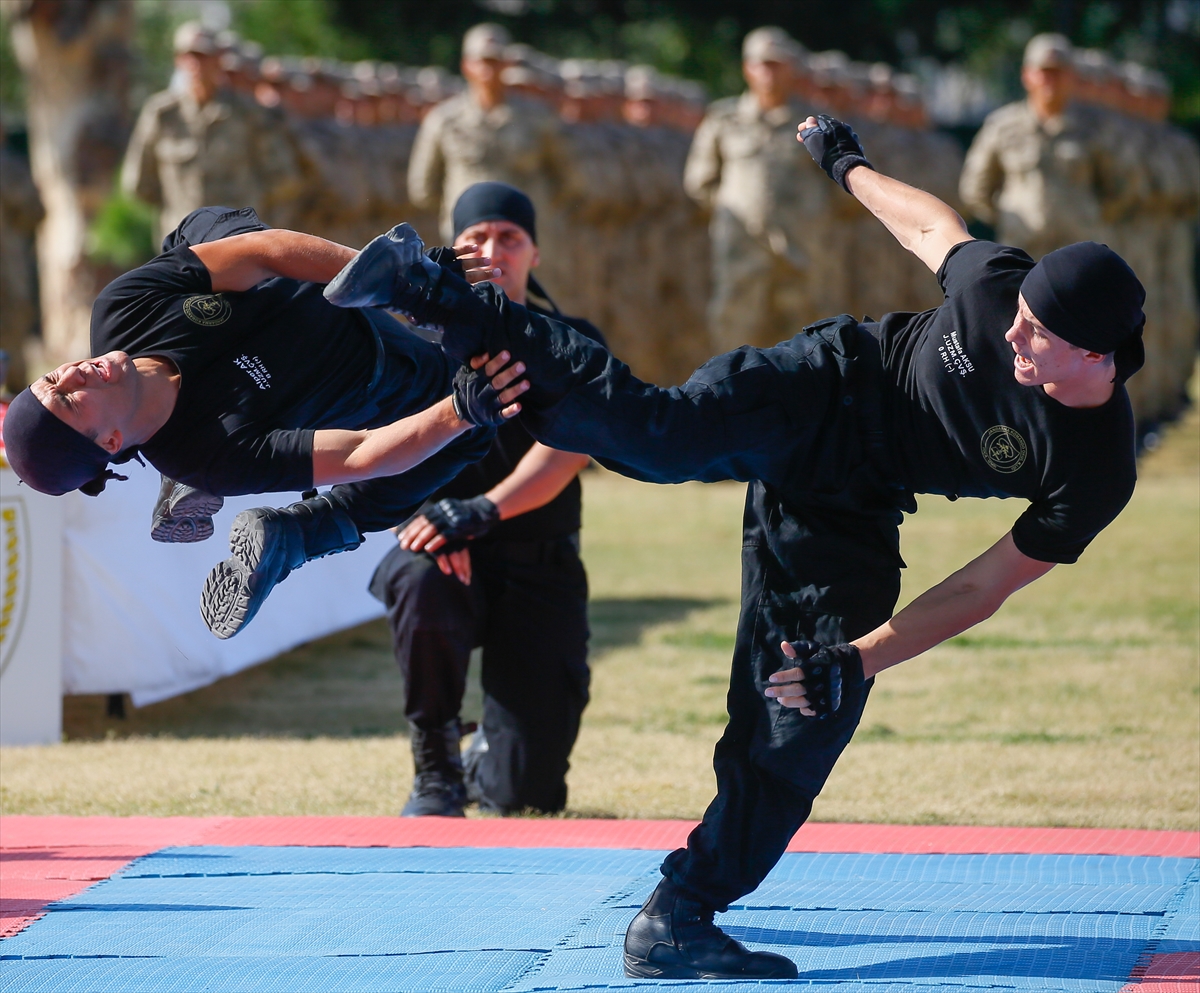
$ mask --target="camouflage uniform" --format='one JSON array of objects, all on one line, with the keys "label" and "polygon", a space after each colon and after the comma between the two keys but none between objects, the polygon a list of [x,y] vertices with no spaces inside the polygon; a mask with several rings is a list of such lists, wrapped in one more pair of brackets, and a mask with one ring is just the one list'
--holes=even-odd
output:
[{"label": "camouflage uniform", "polygon": [[121,181],[125,190],[160,208],[159,237],[171,232],[189,212],[206,205],[253,206],[267,223],[280,227],[295,227],[310,170],[305,164],[280,112],[267,110],[241,94],[226,90],[202,106],[190,94],[167,91],[150,97],[142,109],[127,151]]},{"label": "camouflage uniform", "polygon": [[464,189],[480,181],[505,181],[528,193],[540,217],[550,221],[553,194],[559,183],[565,160],[557,119],[545,105],[512,95],[503,103],[486,111],[467,90],[434,107],[425,118],[416,136],[408,171],[409,198],[417,207],[439,211],[442,238],[453,237],[451,214],[455,202]]},{"label": "camouflage uniform", "polygon": [[968,151],[960,180],[960,193],[965,207],[980,219],[995,226],[1000,242],[1023,248],[1036,259],[1057,248],[1083,240],[1107,241],[1109,222],[1122,213],[1133,194],[1112,150],[1115,144],[1104,140],[1109,128],[1103,114],[1086,107],[1071,105],[1060,115],[1041,122],[1027,101],[1018,101],[990,113]]},{"label": "camouflage uniform", "polygon": [[710,344],[721,352],[743,344],[768,345],[792,335],[806,324],[837,309],[848,297],[841,231],[834,218],[836,188],[826,180],[795,136],[808,111],[794,102],[763,112],[754,94],[714,102],[696,132],[685,169],[684,182],[687,193],[712,212],[711,232],[714,288],[709,308]]}]

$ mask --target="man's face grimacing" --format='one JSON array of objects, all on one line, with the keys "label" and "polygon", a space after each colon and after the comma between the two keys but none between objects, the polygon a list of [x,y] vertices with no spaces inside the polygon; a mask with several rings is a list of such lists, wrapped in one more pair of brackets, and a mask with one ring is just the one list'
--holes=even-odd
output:
[{"label": "man's face grimacing", "polygon": [[524,228],[508,220],[493,220],[476,223],[463,230],[456,239],[454,247],[459,248],[468,245],[476,245],[481,255],[491,259],[493,266],[501,269],[501,275],[493,280],[514,303],[525,304],[528,279],[530,272],[540,261],[538,247]]},{"label": "man's face grimacing", "polygon": [[1069,382],[1089,372],[1096,364],[1108,361],[1108,357],[1071,344],[1047,329],[1030,310],[1023,296],[1019,294],[1017,315],[1005,338],[1014,349],[1014,376],[1020,385],[1033,386]]},{"label": "man's face grimacing", "polygon": [[66,424],[92,440],[111,455],[121,451],[130,424],[137,409],[138,395],[138,378],[131,358],[124,351],[113,351],[101,356],[64,364],[32,383],[30,390],[40,402]]}]

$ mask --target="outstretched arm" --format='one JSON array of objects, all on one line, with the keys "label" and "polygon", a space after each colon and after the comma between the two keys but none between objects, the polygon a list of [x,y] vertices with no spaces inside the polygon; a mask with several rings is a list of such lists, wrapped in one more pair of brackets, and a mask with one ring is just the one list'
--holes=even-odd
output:
[{"label": "outstretched arm", "polygon": [[[315,431],[313,445],[313,486],[333,485],[404,473],[437,452],[473,426],[457,417],[451,397],[447,397],[426,410],[375,429],[361,430],[323,429]],[[515,401],[525,389],[523,381],[513,384],[524,368],[518,364],[504,368],[510,357],[504,353],[487,362],[485,369],[500,393],[505,417],[515,416],[521,408]],[[471,363],[483,364],[484,357]]]},{"label": "outstretched arm", "polygon": [[[1010,595],[1050,571],[1054,564],[1029,558],[1017,549],[1010,532],[989,549],[943,581],[920,596],[884,624],[852,643],[861,653],[864,677],[868,678],[887,668],[914,657],[990,617]],[[766,695],[778,698],[782,704],[808,711],[800,669],[791,669],[771,675],[770,682],[783,684],[767,688]],[[784,643],[783,652],[789,658],[797,657],[791,645]]]},{"label": "outstretched arm", "polygon": [[[831,125],[841,130],[816,137],[827,137],[819,163],[876,217],[881,221],[904,248],[917,256],[935,274],[953,246],[972,239],[961,216],[942,201],[928,193],[877,172],[865,163],[847,167],[848,162],[863,162],[857,139],[846,125],[823,118],[826,129]],[[800,127],[797,137],[804,144],[804,136],[823,126],[811,115]],[[805,143],[815,157],[819,153]],[[843,159],[840,170],[836,165],[838,158]]]},{"label": "outstretched arm", "polygon": [[914,254],[932,271],[937,273],[952,246],[972,239],[961,216],[937,197],[868,168],[860,166],[848,171],[847,180],[851,192],[891,233],[904,248]]},{"label": "outstretched arm", "polygon": [[[330,282],[346,264],[358,254],[357,250],[311,235],[283,229],[272,229],[243,234],[192,246],[192,250],[210,271],[213,293],[246,291],[267,279],[280,277],[321,284]],[[491,277],[490,258],[475,257],[464,261],[466,279],[472,284]],[[464,246],[457,254],[464,255],[474,252],[476,246]]]},{"label": "outstretched arm", "polygon": [[914,657],[992,616],[1009,596],[1050,571],[1055,564],[1030,558],[1017,549],[1010,532],[974,560],[920,596],[880,627],[853,642],[862,655],[865,676],[869,677],[887,668]]}]

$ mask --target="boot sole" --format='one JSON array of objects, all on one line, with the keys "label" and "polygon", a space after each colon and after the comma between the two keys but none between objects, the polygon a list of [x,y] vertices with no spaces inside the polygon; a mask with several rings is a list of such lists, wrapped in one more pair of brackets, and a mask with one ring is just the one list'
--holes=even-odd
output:
[{"label": "boot sole", "polygon": [[151,540],[162,543],[193,543],[207,540],[215,533],[214,521],[210,515],[203,517],[168,517],[160,519],[151,530]]},{"label": "boot sole", "polygon": [[700,970],[679,966],[675,967],[661,966],[623,953],[624,975],[629,978],[710,980],[718,979],[752,981],[767,979],[797,979],[797,971],[778,975],[755,975],[744,973],[727,973]]},{"label": "boot sole", "polygon": [[201,596],[200,610],[205,623],[216,637],[223,640],[233,637],[253,615],[251,608],[254,594],[251,584],[256,570],[261,563],[266,529],[250,527],[251,519],[240,513],[232,525],[229,538],[231,557],[215,566],[205,581]]},{"label": "boot sole", "polygon": [[151,536],[154,541],[162,543],[192,543],[206,540],[214,534],[213,516],[223,508],[224,498],[196,490],[190,490],[174,503],[168,503],[155,518],[152,525]]}]

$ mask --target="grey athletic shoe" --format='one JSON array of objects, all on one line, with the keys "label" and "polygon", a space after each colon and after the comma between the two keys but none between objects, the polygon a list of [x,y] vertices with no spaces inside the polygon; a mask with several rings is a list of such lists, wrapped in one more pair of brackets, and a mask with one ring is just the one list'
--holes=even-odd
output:
[{"label": "grey athletic shoe", "polygon": [[206,540],[214,533],[213,516],[223,508],[223,498],[162,476],[159,494],[152,513],[151,537],[155,541],[165,543],[191,543]]}]

